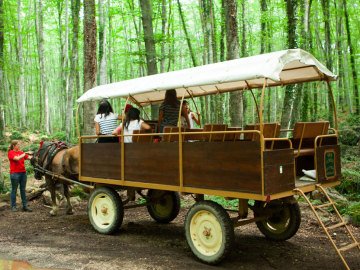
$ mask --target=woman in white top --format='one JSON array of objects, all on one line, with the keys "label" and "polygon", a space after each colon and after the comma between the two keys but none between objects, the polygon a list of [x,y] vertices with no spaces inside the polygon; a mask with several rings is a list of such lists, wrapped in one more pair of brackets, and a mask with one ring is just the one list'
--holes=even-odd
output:
[{"label": "woman in white top", "polygon": [[[96,115],[94,119],[95,123],[95,127],[96,135],[112,135],[112,131],[117,127],[117,120],[121,120],[121,116],[116,113],[114,113],[111,104],[105,99],[100,102],[98,110]],[[118,142],[118,138],[116,137],[100,137],[98,140],[99,143],[107,142]]]},{"label": "woman in white top", "polygon": [[191,111],[188,103],[187,100],[184,100],[183,102],[183,106],[184,106],[188,115],[190,126],[190,127],[187,126],[186,122],[184,117],[182,117],[182,125],[183,127],[187,127],[192,129],[194,128],[194,120],[196,124],[200,126],[200,115]]},{"label": "woman in white top", "polygon": [[[126,115],[125,122],[125,123],[121,125],[112,132],[113,136],[119,134],[122,129],[124,129],[124,135],[132,135],[134,130],[140,130],[144,129],[147,130],[151,129],[151,126],[146,123],[141,119],[140,118],[140,112],[137,108],[131,107],[133,108],[130,108]],[[132,136],[124,136],[124,142],[127,143],[132,143]]]}]

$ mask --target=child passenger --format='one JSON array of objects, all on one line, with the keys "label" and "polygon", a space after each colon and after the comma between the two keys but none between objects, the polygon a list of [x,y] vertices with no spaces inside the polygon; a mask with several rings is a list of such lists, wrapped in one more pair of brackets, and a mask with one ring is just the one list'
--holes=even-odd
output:
[{"label": "child passenger", "polygon": [[[140,118],[140,112],[137,108],[131,107],[127,113],[126,112],[125,122],[116,128],[112,133],[113,135],[117,135],[122,131],[120,130],[124,129],[124,135],[132,135],[134,130],[140,130],[144,129],[147,130],[151,129],[151,126],[146,123],[141,119]],[[124,142],[127,143],[132,143],[132,136],[124,136]]]}]

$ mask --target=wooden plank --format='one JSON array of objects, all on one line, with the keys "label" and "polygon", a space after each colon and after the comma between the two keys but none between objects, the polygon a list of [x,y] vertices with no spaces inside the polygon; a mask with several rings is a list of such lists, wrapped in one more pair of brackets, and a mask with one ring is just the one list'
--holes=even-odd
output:
[{"label": "wooden plank", "polygon": [[260,144],[256,142],[235,141],[237,142],[185,142],[183,145],[183,170],[184,186],[188,187],[203,188],[234,191],[256,193],[261,193],[261,159]]},{"label": "wooden plank", "polygon": [[147,143],[125,144],[125,181],[133,181],[172,185],[179,185],[179,163],[178,159],[179,157],[178,152],[179,150],[177,142]]},{"label": "wooden plank", "polygon": [[280,149],[282,150],[264,151],[264,172],[265,190],[265,194],[270,194],[282,192],[286,191],[291,190],[295,188],[294,161],[293,149]]},{"label": "wooden plank", "polygon": [[83,143],[81,146],[81,175],[83,176],[103,178],[110,179],[121,179],[121,153],[120,155],[121,144],[117,143]]}]

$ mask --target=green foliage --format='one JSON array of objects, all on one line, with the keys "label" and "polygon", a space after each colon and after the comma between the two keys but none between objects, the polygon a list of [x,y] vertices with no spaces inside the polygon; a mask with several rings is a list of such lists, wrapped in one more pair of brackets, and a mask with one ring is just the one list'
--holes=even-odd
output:
[{"label": "green foliage", "polygon": [[87,199],[89,197],[88,193],[85,192],[82,187],[78,186],[75,186],[71,189],[70,193],[72,197],[77,196],[81,198],[82,199]]},{"label": "green foliage", "polygon": [[3,173],[0,177],[0,194],[8,193],[6,192],[10,191],[10,189],[8,185],[6,183],[5,179],[9,179],[9,174],[7,174]]},{"label": "green foliage", "polygon": [[211,200],[219,204],[225,208],[230,209],[234,209],[234,210],[238,208],[238,199],[228,200],[223,197],[215,196],[211,196],[205,195],[205,199],[207,200]]},{"label": "green foliage", "polygon": [[351,169],[344,168],[342,171],[342,180],[340,185],[336,188],[340,193],[348,195],[346,196],[348,197],[359,196],[360,192],[360,172],[359,170]]},{"label": "green foliage", "polygon": [[0,147],[0,151],[2,151],[6,152],[8,149],[8,145],[5,145],[1,144]]},{"label": "green foliage", "polygon": [[32,145],[27,145],[22,148],[22,151],[27,152],[32,151],[34,152],[38,150],[39,146],[39,144],[30,144]]},{"label": "green foliage", "polygon": [[60,132],[57,132],[53,134],[49,137],[51,140],[66,141],[66,132],[62,131],[58,131]]},{"label": "green foliage", "polygon": [[351,203],[349,207],[346,209],[344,214],[349,215],[351,219],[354,224],[356,225],[360,225],[360,202],[353,202],[355,203]]},{"label": "green foliage", "polygon": [[13,131],[10,137],[11,140],[22,140],[23,138],[23,134],[22,136],[21,132],[14,130],[16,131]]}]

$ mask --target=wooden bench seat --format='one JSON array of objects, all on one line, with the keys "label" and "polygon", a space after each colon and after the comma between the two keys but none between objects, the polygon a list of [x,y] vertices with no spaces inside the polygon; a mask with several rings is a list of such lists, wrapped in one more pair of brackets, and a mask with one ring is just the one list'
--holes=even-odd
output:
[{"label": "wooden bench seat", "polygon": [[[279,137],[280,131],[280,127],[281,129],[280,123],[276,122],[272,123],[264,123],[263,126],[263,134],[264,138],[275,138]],[[259,137],[257,133],[245,133],[244,135],[244,139],[246,140],[250,140],[254,141],[255,140],[259,140]],[[259,130],[260,132],[260,124],[249,124],[245,126],[245,130]]]},{"label": "wooden bench seat", "polygon": [[[225,135],[225,139],[223,140],[228,141],[233,141],[240,140],[240,137],[241,133],[228,133],[226,134]],[[243,129],[240,127],[228,127],[227,126],[226,131],[240,131]]]},{"label": "wooden bench seat", "polygon": [[135,143],[149,142],[153,142],[153,137],[152,135],[144,136],[136,136],[136,134],[147,134],[154,133],[154,130],[152,129],[148,130],[135,130],[133,131],[132,142]]},{"label": "wooden bench seat", "polygon": [[296,157],[301,156],[313,156],[315,149],[315,138],[320,135],[324,135],[328,134],[329,126],[329,121],[323,121],[321,122],[298,122],[294,124],[292,143],[293,141],[294,154]]},{"label": "wooden bench seat", "polygon": [[[179,141],[179,134],[164,134],[162,140],[162,142],[174,142]],[[163,130],[163,133],[179,133],[179,129],[178,127],[170,126],[165,126]],[[185,130],[185,128],[181,128],[181,132],[184,132]],[[184,135],[181,136],[183,136],[182,139],[184,142]]]},{"label": "wooden bench seat", "polygon": [[[203,130],[204,132],[221,131],[226,131],[227,127],[227,125],[225,124],[205,124]],[[225,139],[225,133],[221,134],[203,134],[203,140],[206,141],[210,142],[219,141],[224,141]]]}]

